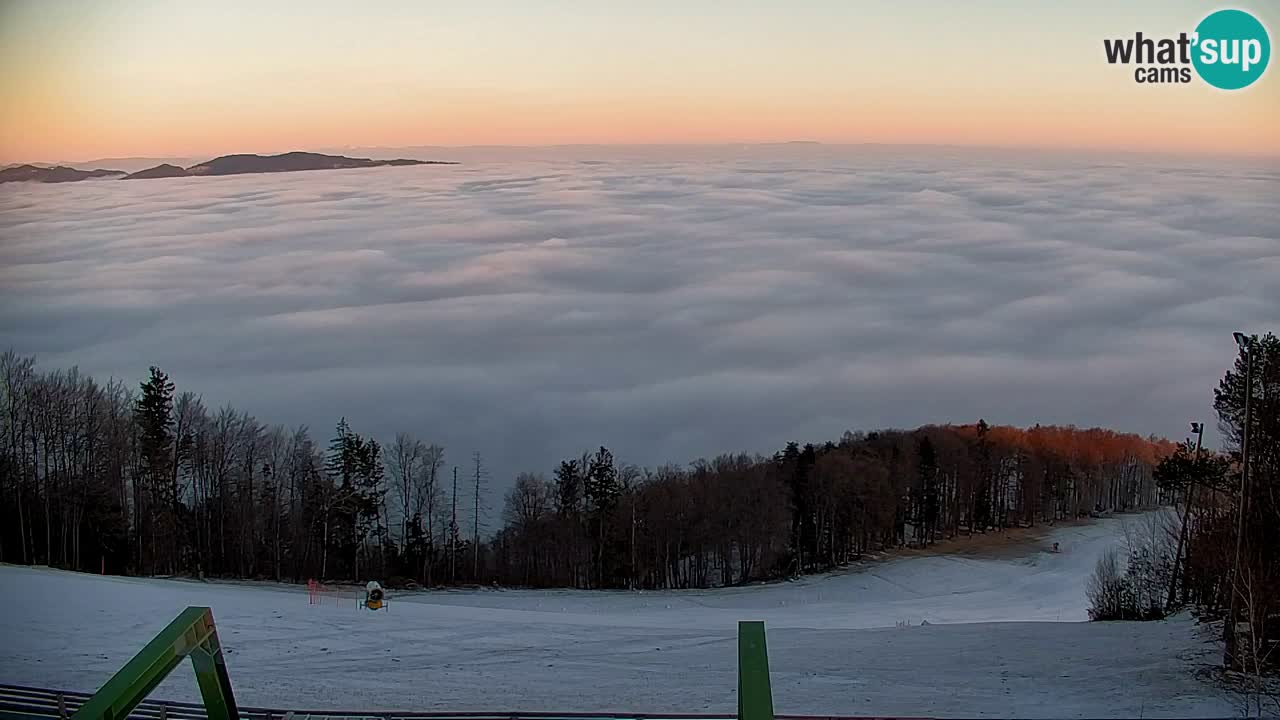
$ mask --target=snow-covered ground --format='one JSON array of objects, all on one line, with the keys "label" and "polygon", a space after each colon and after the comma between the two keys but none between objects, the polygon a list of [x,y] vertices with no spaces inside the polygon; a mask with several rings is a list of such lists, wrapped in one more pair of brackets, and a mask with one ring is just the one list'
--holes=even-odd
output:
[{"label": "snow-covered ground", "polygon": [[[945,554],[897,559],[827,576],[766,586],[681,592],[451,591],[394,596],[388,613],[308,605],[306,590],[286,586],[130,579],[0,566],[0,682],[94,690],[186,605],[212,606],[238,698],[244,705],[341,709],[734,712],[737,620],[766,621],[775,705],[783,713],[1002,716],[1228,716],[1235,711],[1227,695],[1194,675],[1217,652],[1211,640],[1187,618],[1153,623],[1086,623],[1085,580],[1101,550],[1120,541],[1120,518],[1052,530],[1042,543],[1015,554]],[[183,668],[153,693],[153,697],[192,701],[198,697],[192,674]],[[1043,551],[1054,540],[1062,552]]]}]

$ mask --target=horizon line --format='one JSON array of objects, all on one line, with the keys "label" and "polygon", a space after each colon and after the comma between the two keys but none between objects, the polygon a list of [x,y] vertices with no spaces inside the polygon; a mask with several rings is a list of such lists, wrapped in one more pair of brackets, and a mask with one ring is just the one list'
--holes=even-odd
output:
[{"label": "horizon line", "polygon": [[1093,154],[1115,153],[1121,155],[1199,158],[1245,158],[1257,160],[1280,160],[1280,153],[1218,151],[1166,150],[1079,145],[1050,146],[1030,144],[907,143],[903,142],[836,142],[817,140],[778,140],[772,141],[663,142],[565,143],[485,143],[454,145],[435,144],[377,145],[352,144],[281,150],[236,151],[213,154],[163,153],[140,155],[114,155],[78,160],[2,160],[5,167],[28,165],[80,165],[115,160],[169,160],[207,157],[211,159],[236,154],[274,155],[295,152],[324,153],[345,150],[355,151],[438,150],[446,151],[477,150],[516,150],[594,148],[713,148],[786,146],[909,148],[917,149],[936,148],[971,150],[1017,151],[1035,153],[1064,153],[1083,152]]}]

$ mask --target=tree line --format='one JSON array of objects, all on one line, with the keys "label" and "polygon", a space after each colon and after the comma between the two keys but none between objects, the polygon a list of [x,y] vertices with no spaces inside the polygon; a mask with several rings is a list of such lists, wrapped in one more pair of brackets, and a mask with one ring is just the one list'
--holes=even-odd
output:
[{"label": "tree line", "polygon": [[[1161,490],[1176,501],[1176,520],[1144,542],[1131,545],[1127,568],[1111,570],[1111,583],[1108,589],[1110,614],[1119,617],[1156,617],[1191,604],[1206,618],[1225,617],[1234,603],[1240,609],[1235,633],[1225,624],[1226,664],[1258,675],[1280,664],[1280,520],[1280,338],[1270,333],[1251,338],[1252,372],[1248,371],[1249,357],[1243,348],[1214,391],[1214,406],[1223,443],[1222,451],[1207,450],[1188,440],[1160,462],[1154,475]],[[1243,483],[1243,448],[1248,415],[1248,483]],[[1143,593],[1143,586],[1159,589]],[[1246,415],[1246,396],[1251,407]]]},{"label": "tree line", "polygon": [[[386,448],[340,420],[328,444],[317,443],[307,427],[270,426],[229,406],[211,411],[194,392],[178,392],[165,373],[155,367],[136,391],[114,378],[103,385],[73,369],[38,372],[33,359],[8,352],[0,357],[0,425],[4,432],[0,458],[0,560],[120,574],[255,577],[298,582],[311,578],[359,579],[397,573],[431,583],[475,580],[474,564],[460,561],[475,543],[463,536],[467,508],[445,503],[444,449],[401,434]],[[473,458],[477,480],[484,473],[478,454]],[[478,502],[473,524],[480,527]]]},{"label": "tree line", "polygon": [[792,441],[772,456],[723,455],[684,467],[668,465],[653,469],[617,464],[606,448],[561,462],[550,477],[522,473],[504,500],[503,527],[491,543],[495,576],[501,584],[593,588],[689,588],[736,584],[825,571],[871,552],[906,544],[922,546],[961,535],[996,531],[1098,513],[1152,507],[1159,499],[1152,468],[1173,446],[1165,441],[1097,429],[1037,426],[1026,430],[978,422],[972,425],[927,426],[916,430],[847,433],[837,442],[800,445]]},{"label": "tree line", "polygon": [[136,389],[114,379],[102,384],[74,369],[39,371],[33,359],[7,352],[0,359],[0,560],[124,574],[270,578],[289,581],[378,579],[393,585],[466,583],[591,588],[689,588],[736,584],[825,571],[877,550],[907,544],[920,546],[963,535],[1151,506],[1161,499],[1153,469],[1176,448],[1164,440],[1098,429],[1040,426],[1024,429],[978,423],[846,434],[836,442],[787,445],[772,455],[727,454],[682,465],[646,468],[618,461],[605,446],[562,461],[547,474],[520,473],[503,499],[500,529],[483,536],[486,469],[478,451],[459,464],[449,463],[444,448],[403,432],[383,444],[340,420],[328,441],[316,441],[309,429],[268,425],[231,407],[210,409],[196,393],[178,390],[157,367]]}]

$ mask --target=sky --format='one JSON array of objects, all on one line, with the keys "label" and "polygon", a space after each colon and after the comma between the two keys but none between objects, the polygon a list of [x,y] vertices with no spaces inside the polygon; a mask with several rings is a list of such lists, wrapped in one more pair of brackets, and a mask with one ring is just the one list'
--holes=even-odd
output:
[{"label": "sky", "polygon": [[[739,143],[814,140],[832,143],[952,144],[1280,155],[1280,81],[1274,68],[1244,92],[1221,92],[1199,83],[1145,87],[1134,82],[1131,69],[1105,63],[1102,39],[1188,32],[1217,2],[1155,0],[1055,3],[815,0],[804,2],[653,0],[645,3],[490,0],[462,3],[392,2],[176,2],[120,0],[86,3],[2,0],[0,9],[0,162],[73,161],[118,157],[205,157],[234,152],[268,152],[348,146],[529,145],[576,143]],[[1258,1],[1242,4],[1271,28],[1280,27],[1280,4]]]},{"label": "sky", "polygon": [[1238,352],[1230,333],[1280,331],[1280,229],[1275,222],[1280,170],[1274,160],[1165,159],[1094,153],[804,145],[667,148],[571,148],[545,154],[457,153],[458,165],[62,184],[10,183],[0,193],[0,342],[49,369],[75,366],[100,380],[116,377],[135,387],[155,364],[212,409],[228,404],[269,424],[308,425],[323,443],[341,416],[358,432],[388,442],[402,431],[446,447],[446,461],[466,468],[472,451],[482,451],[497,494],[521,471],[550,473],[559,461],[605,444],[621,462],[651,466],[738,451],[772,453],[790,440],[822,442],[845,432],[936,423],[1072,424],[1183,439],[1190,420],[1207,422],[1206,445],[1218,447],[1211,393]]}]

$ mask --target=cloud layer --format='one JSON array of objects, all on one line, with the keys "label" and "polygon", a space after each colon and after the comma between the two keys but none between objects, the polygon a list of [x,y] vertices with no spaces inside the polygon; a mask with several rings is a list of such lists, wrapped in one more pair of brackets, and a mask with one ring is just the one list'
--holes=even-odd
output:
[{"label": "cloud layer", "polygon": [[480,158],[461,165],[214,178],[5,186],[0,192],[0,339],[48,367],[78,365],[90,374],[139,380],[153,363],[214,405],[230,403],[269,422],[309,423],[323,440],[339,416],[382,439],[402,429],[445,445],[453,461],[464,465],[472,449],[484,451],[500,488],[520,469],[548,470],[557,459],[606,443],[625,461],[650,464],[730,450],[771,451],[787,440],[836,438],[844,429],[975,421],[1097,424],[1181,438],[1189,419],[1210,419],[1211,389],[1233,358],[1232,329],[1280,330],[1280,170],[1272,160],[1233,164],[1139,157],[1116,159],[988,152],[783,146],[730,149],[579,149],[520,159]]}]

